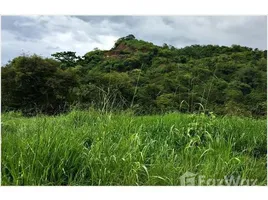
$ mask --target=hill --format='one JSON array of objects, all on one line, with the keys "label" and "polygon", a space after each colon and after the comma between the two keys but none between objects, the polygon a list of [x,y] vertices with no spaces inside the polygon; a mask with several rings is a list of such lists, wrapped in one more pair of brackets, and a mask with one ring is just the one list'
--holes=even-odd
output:
[{"label": "hill", "polygon": [[178,49],[168,45],[158,46],[145,41],[136,39],[132,34],[117,40],[113,48],[108,51],[95,50],[87,53],[83,57],[76,56],[75,52],[58,52],[52,55],[54,59],[35,56],[22,56],[15,58],[2,69],[2,110],[6,111],[15,110],[20,110],[27,115],[34,115],[38,113],[54,114],[68,111],[72,105],[81,108],[94,107],[103,111],[132,109],[136,114],[153,114],[174,111],[191,113],[200,112],[213,112],[220,115],[237,115],[259,117],[265,117],[267,108],[266,98],[267,84],[266,78],[267,68],[267,51],[234,45],[230,47],[213,45],[194,45]]}]

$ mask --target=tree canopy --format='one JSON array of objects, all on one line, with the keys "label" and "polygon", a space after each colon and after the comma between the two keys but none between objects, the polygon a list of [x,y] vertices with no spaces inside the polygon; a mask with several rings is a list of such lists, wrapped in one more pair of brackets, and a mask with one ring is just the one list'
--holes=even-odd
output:
[{"label": "tree canopy", "polygon": [[136,39],[132,34],[117,40],[114,46],[110,51],[102,51],[98,49],[87,53],[83,57],[76,56],[76,52],[57,52],[51,55],[55,58],[42,58],[38,56],[19,56],[2,68],[2,111],[21,110],[26,114],[35,114],[39,112],[49,114],[53,114],[63,112],[69,109],[71,104],[81,108],[96,107],[100,109],[132,109],[138,114],[152,114],[173,111],[185,112],[212,111],[217,114],[224,115],[228,114],[233,115],[254,116],[258,117],[266,115],[266,98],[267,84],[266,80],[267,64],[267,52],[238,45],[232,45],[231,47],[214,45],[194,45],[181,48],[177,48],[168,45],[158,46],[151,43]]}]

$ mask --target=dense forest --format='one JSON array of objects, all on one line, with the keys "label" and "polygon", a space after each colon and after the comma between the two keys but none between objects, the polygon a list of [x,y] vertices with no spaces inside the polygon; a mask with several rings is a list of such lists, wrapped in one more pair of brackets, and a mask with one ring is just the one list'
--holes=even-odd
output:
[{"label": "dense forest", "polygon": [[57,52],[50,58],[43,58],[36,55],[16,57],[2,68],[2,111],[19,111],[28,116],[35,115],[39,113],[50,114],[56,114],[68,111],[73,107],[80,109],[87,109],[91,107],[104,111],[111,110],[130,110],[139,115],[163,113],[171,111],[177,111],[185,113],[206,112],[212,112],[219,115],[236,115],[258,117],[265,117],[267,108],[267,80],[266,76],[267,68],[267,51],[236,45],[230,47],[214,45],[195,45],[179,48],[165,44],[161,47],[142,40],[137,39],[132,34],[117,40],[113,48],[107,51],[103,51],[96,48],[81,57],[74,52]]}]

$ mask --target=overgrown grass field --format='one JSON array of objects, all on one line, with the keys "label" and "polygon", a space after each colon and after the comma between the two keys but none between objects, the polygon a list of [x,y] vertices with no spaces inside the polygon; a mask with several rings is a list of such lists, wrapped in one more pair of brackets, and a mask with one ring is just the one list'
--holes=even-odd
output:
[{"label": "overgrown grass field", "polygon": [[266,120],[259,120],[247,118],[206,116],[201,114],[193,115],[175,113],[153,116],[136,116],[127,113],[117,114],[101,114],[95,111],[74,111],[60,116],[41,116],[29,118],[23,117],[17,113],[8,113],[2,114],[2,185],[181,185],[180,176],[188,171],[212,179],[222,179],[226,176],[239,176],[243,179],[257,179],[256,185],[267,185],[267,160],[266,153],[267,149],[266,126]]}]

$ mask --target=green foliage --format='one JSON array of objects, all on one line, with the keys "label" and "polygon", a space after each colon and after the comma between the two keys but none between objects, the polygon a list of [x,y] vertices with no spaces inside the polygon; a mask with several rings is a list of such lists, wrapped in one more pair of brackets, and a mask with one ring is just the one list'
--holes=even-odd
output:
[{"label": "green foliage", "polygon": [[[179,178],[187,171],[214,179],[221,179],[229,175],[238,176],[248,179],[257,179],[256,185],[267,185],[267,149],[266,120],[258,120],[246,118],[230,117],[217,117],[213,113],[194,115],[172,113],[164,115],[146,116],[134,116],[129,113],[108,114],[101,114],[91,109],[87,111],[75,111],[59,116],[42,116],[27,118],[15,113],[8,113],[2,114],[2,132],[1,185],[43,185],[56,186],[65,185],[74,186],[91,185],[112,186],[141,185],[182,185]],[[165,101],[173,97],[163,95],[160,99],[161,105],[167,105]]]},{"label": "green foliage", "polygon": [[81,58],[75,55],[77,54],[74,52],[69,51],[65,52],[65,51],[63,52],[58,52],[51,55],[53,57],[57,60],[61,62],[61,68],[66,69],[64,68],[74,67],[79,59]]},{"label": "green foliage", "polygon": [[163,112],[165,112],[175,110],[178,108],[178,104],[176,100],[177,100],[175,95],[173,94],[163,94],[159,96],[156,99],[156,104],[159,109]]},{"label": "green foliage", "polygon": [[31,115],[41,112],[51,114],[62,112],[71,101],[71,95],[69,90],[76,85],[77,82],[73,73],[69,71],[64,71],[59,68],[60,63],[50,59],[44,59],[35,55],[28,57],[18,57],[13,60],[10,65],[2,69],[2,93],[3,97],[2,103],[4,110],[22,110],[24,114]]},{"label": "green foliage", "polygon": [[[234,45],[230,47],[214,45],[193,45],[179,49],[165,44],[161,47],[148,42],[136,39],[134,35],[128,35],[117,40],[114,47],[108,51],[103,51],[95,49],[81,57],[76,56],[75,52],[58,52],[53,55],[56,60],[21,56],[15,59],[2,70],[2,102],[3,110],[37,110],[45,114],[49,107],[64,107],[63,105],[75,104],[84,108],[94,106],[98,109],[102,109],[104,98],[111,100],[110,105],[123,109],[134,109],[136,114],[151,114],[176,110],[182,112],[199,112],[201,103],[205,110],[212,111],[217,114],[226,115],[224,114],[239,113],[263,118],[266,114],[265,104],[266,100],[267,80],[266,76],[267,70],[267,51]],[[231,112],[230,104],[244,111],[242,112]],[[50,109],[52,114],[54,109]]]}]

